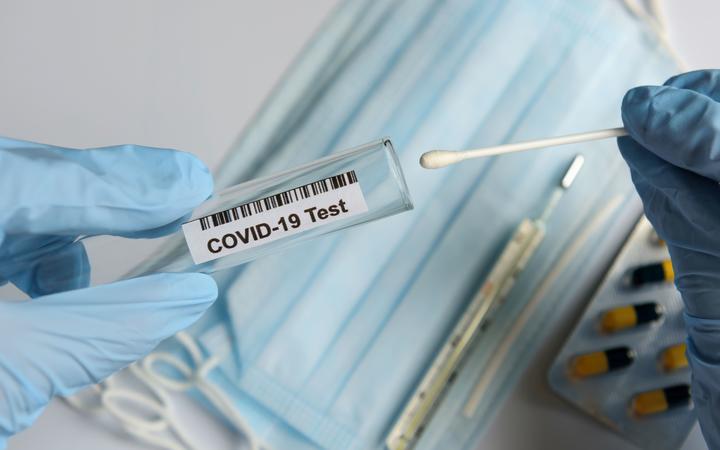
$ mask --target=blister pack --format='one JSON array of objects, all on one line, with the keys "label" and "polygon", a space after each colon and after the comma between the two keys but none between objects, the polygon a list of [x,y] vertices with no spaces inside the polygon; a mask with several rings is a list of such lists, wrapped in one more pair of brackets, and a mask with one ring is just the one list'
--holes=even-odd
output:
[{"label": "blister pack", "polygon": [[631,234],[579,321],[550,368],[548,375],[550,385],[556,393],[643,449],[673,449],[681,446],[696,420],[690,394],[690,376],[685,351],[686,334],[684,329],[682,300],[672,281],[674,276],[667,249],[646,219],[642,218]]}]

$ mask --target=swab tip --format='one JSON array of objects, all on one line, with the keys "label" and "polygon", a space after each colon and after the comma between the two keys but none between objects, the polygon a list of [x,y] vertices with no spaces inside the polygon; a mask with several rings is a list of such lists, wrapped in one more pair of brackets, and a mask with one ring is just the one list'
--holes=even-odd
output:
[{"label": "swab tip", "polygon": [[441,150],[434,150],[423,153],[420,159],[420,165],[426,169],[436,169],[445,167],[458,161],[457,155],[453,152]]}]

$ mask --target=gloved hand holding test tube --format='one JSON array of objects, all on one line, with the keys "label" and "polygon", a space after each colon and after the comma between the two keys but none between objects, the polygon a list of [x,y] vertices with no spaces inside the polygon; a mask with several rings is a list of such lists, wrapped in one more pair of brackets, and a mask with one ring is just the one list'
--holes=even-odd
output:
[{"label": "gloved hand holding test tube", "polygon": [[[124,233],[84,235],[75,240],[67,238],[47,245],[24,249],[7,269],[13,272],[4,274],[7,279],[20,278],[26,273],[33,273],[32,267],[64,267],[68,269],[53,272],[53,284],[62,291],[160,272],[189,272],[210,273],[244,263],[307,239],[412,209],[412,204],[399,162],[389,139],[380,139],[286,171],[233,186],[216,193],[192,210],[191,214],[149,235],[135,236]],[[158,235],[167,240],[152,257],[144,261],[142,251],[147,244],[145,238],[157,239]]]},{"label": "gloved hand holding test tube", "polygon": [[[217,285],[206,273],[237,265],[300,241],[411,209],[412,203],[391,141],[383,139],[323,158],[303,166],[225,189],[202,202],[212,191],[212,179],[207,169],[192,155],[176,151],[127,146],[81,151],[0,138],[0,157],[8,174],[1,180],[6,200],[0,213],[0,286],[10,281],[33,300],[0,303],[0,448],[4,448],[7,438],[32,424],[54,395],[66,396],[100,381],[148,353],[161,341],[194,323],[217,297]],[[130,248],[162,235],[171,240],[150,262],[106,280],[93,280],[91,270],[111,268],[124,262],[111,241]],[[90,287],[101,281],[121,281]]]}]

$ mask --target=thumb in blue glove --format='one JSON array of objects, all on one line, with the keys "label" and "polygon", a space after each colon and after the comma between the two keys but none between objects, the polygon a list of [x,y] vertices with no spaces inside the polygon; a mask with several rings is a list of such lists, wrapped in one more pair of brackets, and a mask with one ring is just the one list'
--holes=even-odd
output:
[{"label": "thumb in blue glove", "polygon": [[623,99],[622,118],[630,136],[618,139],[620,150],[629,166],[634,184],[643,201],[645,213],[659,234],[667,243],[676,276],[675,282],[685,302],[688,336],[688,355],[693,375],[692,392],[703,434],[710,448],[720,448],[720,184],[720,70],[707,70],[684,74],[670,79],[662,86],[645,86],[631,89]]},{"label": "thumb in blue glove", "polygon": [[34,299],[22,302],[0,302],[0,448],[4,448],[7,437],[29,426],[38,416],[53,396],[70,394],[77,390],[100,381],[151,351],[160,341],[187,327],[200,317],[218,295],[213,278],[200,274],[159,274],[86,289],[89,267],[82,244],[74,241],[78,235],[109,234],[138,237],[152,236],[176,230],[184,216],[212,193],[212,179],[206,168],[194,156],[176,151],[127,146],[87,150],[72,150],[0,138],[0,284],[11,281]]}]

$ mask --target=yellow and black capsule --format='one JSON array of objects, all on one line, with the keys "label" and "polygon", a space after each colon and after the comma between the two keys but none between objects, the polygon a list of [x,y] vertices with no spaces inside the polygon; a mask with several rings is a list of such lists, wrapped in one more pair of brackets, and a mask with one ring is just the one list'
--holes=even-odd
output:
[{"label": "yellow and black capsule", "polygon": [[663,313],[662,305],[652,302],[619,307],[606,311],[601,318],[601,327],[604,332],[615,332],[620,330],[655,321],[662,317]]},{"label": "yellow and black capsule", "polygon": [[632,409],[634,413],[639,416],[645,416],[660,413],[672,408],[689,405],[691,398],[690,386],[686,384],[680,384],[656,390],[640,393],[635,396],[632,401]]},{"label": "yellow and black capsule", "polygon": [[667,259],[661,262],[650,264],[638,267],[632,270],[629,275],[629,283],[631,287],[640,287],[651,283],[668,282],[672,282],[674,279],[674,270],[670,259]]},{"label": "yellow and black capsule", "polygon": [[571,360],[570,371],[572,376],[582,378],[600,375],[612,371],[624,368],[632,364],[635,359],[635,352],[631,349],[627,347],[617,347],[602,351],[592,352],[576,356]]},{"label": "yellow and black capsule", "polygon": [[663,370],[669,372],[684,368],[688,366],[688,362],[686,354],[687,347],[685,343],[681,343],[666,348],[661,354],[660,359]]}]

